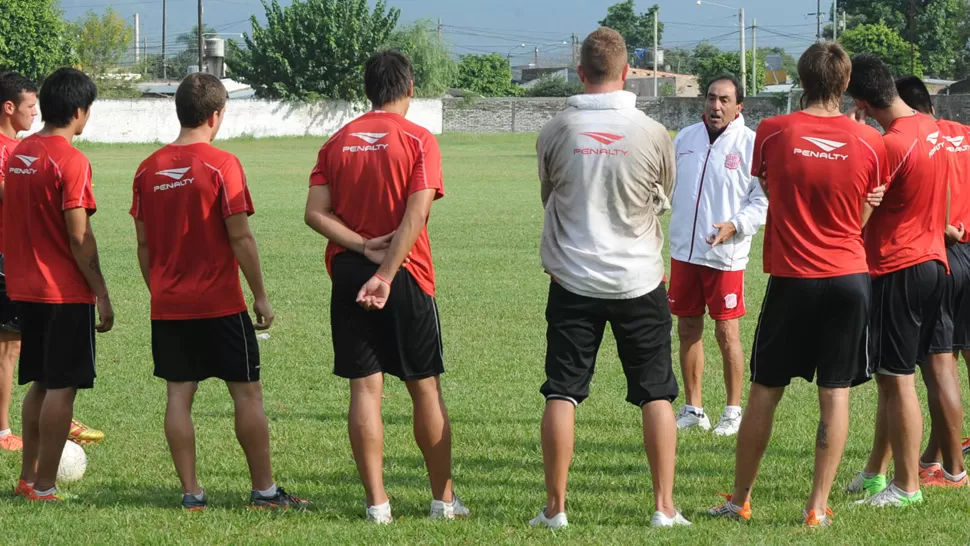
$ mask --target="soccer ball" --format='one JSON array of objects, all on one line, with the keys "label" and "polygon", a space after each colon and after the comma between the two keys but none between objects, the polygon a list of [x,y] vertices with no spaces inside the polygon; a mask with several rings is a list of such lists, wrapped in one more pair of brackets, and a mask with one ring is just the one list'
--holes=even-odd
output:
[{"label": "soccer ball", "polygon": [[67,441],[62,452],[56,478],[58,482],[65,483],[75,482],[81,479],[85,472],[87,464],[86,454],[82,448],[73,442]]}]

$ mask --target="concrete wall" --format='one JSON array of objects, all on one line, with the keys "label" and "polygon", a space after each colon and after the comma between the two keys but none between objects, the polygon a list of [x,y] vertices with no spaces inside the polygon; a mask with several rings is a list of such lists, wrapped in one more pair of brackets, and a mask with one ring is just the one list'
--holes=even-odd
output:
[{"label": "concrete wall", "polygon": [[[265,137],[304,136],[325,136],[333,133],[348,122],[362,114],[364,110],[356,110],[347,102],[328,102],[306,105],[254,100],[233,100],[228,103],[226,117],[219,135],[220,139],[244,136]],[[166,142],[174,140],[178,136],[179,128],[173,99],[140,99],[136,100],[100,100],[93,104],[91,118],[81,139],[97,142],[121,143],[126,142]],[[442,102],[438,100],[414,100],[407,118],[437,134],[442,132]],[[32,130],[39,130],[42,125],[39,116]]]}]

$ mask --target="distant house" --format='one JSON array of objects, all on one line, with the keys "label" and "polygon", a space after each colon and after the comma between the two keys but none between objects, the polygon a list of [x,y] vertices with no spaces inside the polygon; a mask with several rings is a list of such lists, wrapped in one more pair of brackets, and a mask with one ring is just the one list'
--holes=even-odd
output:
[{"label": "distant house", "polygon": [[[931,95],[943,94],[962,94],[958,91],[954,93],[953,88],[958,86],[961,82],[953,80],[936,79],[930,78],[925,78],[923,81]],[[970,89],[962,92],[963,93],[970,93]],[[963,82],[970,81],[970,80],[964,80]],[[949,93],[946,91],[950,89]]]},{"label": "distant house", "polygon": [[538,80],[544,76],[550,76],[559,77],[570,83],[581,83],[575,67],[543,68],[537,68],[531,65],[530,67],[522,69],[521,77],[519,81],[525,87],[529,87],[525,84]]},{"label": "distant house", "polygon": [[[701,95],[697,76],[691,75],[657,71],[657,84],[658,92],[661,96],[692,97],[696,97]],[[643,97],[654,97],[653,70],[630,68],[625,89]]]},{"label": "distant house", "polygon": [[763,66],[765,71],[765,85],[768,86],[787,84],[789,77],[787,72],[784,68],[784,64],[782,56],[778,54],[770,54],[765,57]]},{"label": "distant house", "polygon": [[[136,83],[135,87],[141,91],[143,98],[157,98],[174,97],[176,91],[180,82],[162,81],[148,81]],[[254,90],[249,85],[226,78],[221,80],[227,90],[230,100],[237,99],[249,99],[255,96]]]}]

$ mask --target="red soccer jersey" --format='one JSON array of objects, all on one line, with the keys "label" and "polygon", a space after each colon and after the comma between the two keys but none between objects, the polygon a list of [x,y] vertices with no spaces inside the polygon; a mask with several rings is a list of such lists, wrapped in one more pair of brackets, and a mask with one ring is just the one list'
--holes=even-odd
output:
[{"label": "red soccer jersey", "polygon": [[758,127],[751,173],[767,180],[769,199],[764,245],[764,271],[774,276],[801,278],[822,278],[868,272],[862,234],[861,215],[866,193],[888,180],[885,172],[886,154],[883,142],[876,130],[842,116],[822,117],[799,112],[764,120]]},{"label": "red soccer jersey", "polygon": [[4,226],[5,247],[4,252],[7,288],[10,300],[53,304],[76,303],[94,304],[95,297],[79,268],[71,251],[64,211],[84,207],[91,216],[97,209],[91,186],[91,167],[88,159],[61,136],[43,136],[35,134],[24,139],[11,153],[5,167]]},{"label": "red soccer jersey", "polygon": [[[399,115],[381,112],[371,112],[351,122],[331,137],[318,153],[318,161],[310,176],[310,185],[330,185],[333,212],[352,230],[368,239],[383,236],[397,230],[403,218],[409,196],[417,191],[435,189],[435,200],[443,196],[443,181],[440,150],[436,139],[430,132]],[[404,266],[411,273],[422,290],[431,296],[435,294],[434,270],[426,226],[411,252],[410,263]],[[346,250],[330,241],[326,251],[327,269],[332,272],[332,257]]]},{"label": "red soccer jersey", "polygon": [[182,320],[228,316],[246,311],[247,307],[240,284],[239,267],[229,240],[225,219],[239,213],[254,214],[254,208],[241,164],[235,156],[205,143],[183,146],[169,145],[157,151],[140,165],[134,179],[131,215],[144,223],[150,263],[151,315],[152,320]]},{"label": "red soccer jersey", "polygon": [[[5,166],[9,157],[19,142],[17,139],[12,139],[1,133],[0,134],[0,184],[3,184],[4,180]],[[3,211],[3,200],[0,198],[0,255],[3,251]]]},{"label": "red soccer jersey", "polygon": [[917,114],[894,120],[884,136],[889,162],[890,183],[883,202],[874,212],[865,230],[865,245],[871,276],[877,277],[932,260],[947,264],[945,241],[948,159],[945,147],[948,142],[941,135],[940,129],[928,116]]},{"label": "red soccer jersey", "polygon": [[961,242],[965,243],[970,242],[970,127],[949,120],[937,120],[937,125],[940,129],[942,138],[950,160],[950,175],[948,176],[950,192],[950,224],[957,226],[962,222],[967,229]]}]

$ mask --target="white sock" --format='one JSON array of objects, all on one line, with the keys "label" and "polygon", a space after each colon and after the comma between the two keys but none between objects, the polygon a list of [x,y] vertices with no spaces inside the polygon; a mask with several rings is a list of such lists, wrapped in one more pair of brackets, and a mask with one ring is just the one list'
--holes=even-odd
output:
[{"label": "white sock", "polygon": [[390,503],[391,502],[387,501],[385,503],[378,505],[370,506],[369,509],[375,510],[379,510],[383,512],[386,511],[390,511]]},{"label": "white sock", "polygon": [[685,405],[686,410],[699,416],[703,416],[704,415],[704,411],[702,407],[697,407],[690,405]]},{"label": "white sock", "polygon": [[952,475],[948,473],[944,470],[944,474],[945,478],[951,481],[955,482],[963,480],[967,475],[966,470],[961,473],[957,475]]},{"label": "white sock", "polygon": [[269,489],[263,491],[255,490],[256,493],[263,498],[271,498],[276,496],[278,491],[278,486],[274,483]]},{"label": "white sock", "polygon": [[743,412],[741,406],[726,406],[725,409],[725,414],[735,414],[739,415]]},{"label": "white sock", "polygon": [[190,494],[192,493],[186,494],[186,495],[191,497],[198,501],[202,501],[203,500],[205,496],[204,489],[201,489],[201,492],[197,494]]},{"label": "white sock", "polygon": [[865,479],[871,479],[877,476],[879,474],[875,473],[872,473],[864,471],[862,473],[862,477]]},{"label": "white sock", "polygon": [[903,497],[910,498],[914,497],[919,492],[919,488],[917,491],[911,493],[903,490],[897,486],[893,482],[892,487],[894,492]]},{"label": "white sock", "polygon": [[11,434],[11,429],[7,428],[9,429],[0,430],[0,438],[7,436]]},{"label": "white sock", "polygon": [[929,463],[924,463],[921,459],[919,462],[920,468],[925,469],[938,465],[939,463],[935,462]]},{"label": "white sock", "polygon": [[35,494],[40,497],[47,496],[55,494],[57,493],[56,487],[52,487],[51,489],[44,491],[35,490]]}]

